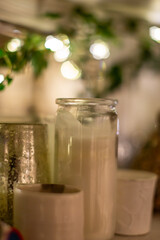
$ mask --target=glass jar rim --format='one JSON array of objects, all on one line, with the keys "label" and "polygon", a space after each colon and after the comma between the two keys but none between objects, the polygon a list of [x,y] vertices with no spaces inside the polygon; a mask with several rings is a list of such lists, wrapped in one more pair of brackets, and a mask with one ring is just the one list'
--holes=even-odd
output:
[{"label": "glass jar rim", "polygon": [[114,99],[106,98],[57,98],[56,100],[56,104],[61,105],[94,105],[92,106],[97,105],[105,105],[113,107],[116,107],[117,103],[118,105],[118,100]]}]

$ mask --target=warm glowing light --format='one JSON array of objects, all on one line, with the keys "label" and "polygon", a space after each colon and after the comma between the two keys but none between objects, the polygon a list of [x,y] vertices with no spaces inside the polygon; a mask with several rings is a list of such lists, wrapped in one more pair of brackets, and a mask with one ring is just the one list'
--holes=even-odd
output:
[{"label": "warm glowing light", "polygon": [[59,50],[63,48],[64,45],[62,41],[50,35],[50,37],[49,35],[46,39],[45,46],[48,50],[49,49],[54,52]]},{"label": "warm glowing light", "polygon": [[19,39],[15,38],[11,40],[7,45],[7,49],[11,52],[15,52],[19,50],[19,49],[22,45],[22,41]]},{"label": "warm glowing light", "polygon": [[71,80],[75,80],[79,78],[80,78],[81,74],[81,70],[79,69],[77,65],[69,61],[67,61],[63,63],[61,67],[61,72],[63,76],[64,77]]},{"label": "warm glowing light", "polygon": [[150,27],[149,32],[151,38],[155,41],[159,43],[160,43],[160,28],[155,26],[151,26],[153,27]]},{"label": "warm glowing light", "polygon": [[68,47],[64,46],[63,48],[55,52],[54,55],[55,60],[59,62],[63,62],[63,61],[67,60],[70,54],[70,51]]},{"label": "warm glowing light", "polygon": [[109,57],[110,56],[110,52],[108,47],[106,43],[102,41],[99,40],[95,42],[90,46],[90,51],[93,56],[93,58],[97,59],[98,60],[105,59]]},{"label": "warm glowing light", "polygon": [[0,85],[4,80],[5,79],[3,74],[0,74]]},{"label": "warm glowing light", "polygon": [[61,40],[65,46],[69,46],[70,45],[70,41],[68,36],[64,34],[59,34],[55,37],[57,37],[57,39]]}]

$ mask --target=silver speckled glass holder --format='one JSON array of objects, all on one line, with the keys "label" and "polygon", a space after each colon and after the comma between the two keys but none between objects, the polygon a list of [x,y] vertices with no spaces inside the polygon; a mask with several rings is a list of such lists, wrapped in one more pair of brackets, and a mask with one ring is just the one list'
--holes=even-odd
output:
[{"label": "silver speckled glass holder", "polygon": [[34,124],[12,123],[0,123],[0,219],[12,225],[13,217],[13,191],[15,183],[21,183],[25,184],[32,183],[50,183],[49,168],[48,156],[47,145],[47,125],[41,124]]}]

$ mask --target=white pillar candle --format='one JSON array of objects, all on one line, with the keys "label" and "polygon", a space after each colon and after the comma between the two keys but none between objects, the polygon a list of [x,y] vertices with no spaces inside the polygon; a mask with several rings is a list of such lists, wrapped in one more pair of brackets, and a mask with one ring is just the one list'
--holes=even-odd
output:
[{"label": "white pillar candle", "polygon": [[157,180],[157,175],[153,173],[143,171],[133,170],[118,170],[118,178],[117,201],[117,214],[116,233],[124,235],[139,235],[148,233],[150,230],[151,222],[152,218],[153,202],[154,193],[156,180]]},{"label": "white pillar candle", "polygon": [[33,184],[31,185],[20,185],[15,188],[14,195],[14,225],[20,230],[23,235],[25,240],[84,240],[83,235],[83,192],[75,188],[67,186],[62,185],[46,184]]},{"label": "white pillar candle", "polygon": [[[57,182],[76,186],[74,187],[82,188],[84,192],[85,235],[85,240],[102,240],[111,239],[115,233],[116,211],[116,174],[117,170],[116,153],[117,140],[116,131],[116,121],[112,121],[108,118],[104,123],[98,126],[97,122],[92,125],[86,126],[81,125],[77,120],[76,124],[80,127],[75,128],[72,124],[72,128],[65,132],[59,134],[56,147],[55,166],[56,166],[55,173]],[[61,113],[60,117],[65,118]],[[58,119],[60,123],[62,119]],[[59,160],[57,162],[57,155]]]}]

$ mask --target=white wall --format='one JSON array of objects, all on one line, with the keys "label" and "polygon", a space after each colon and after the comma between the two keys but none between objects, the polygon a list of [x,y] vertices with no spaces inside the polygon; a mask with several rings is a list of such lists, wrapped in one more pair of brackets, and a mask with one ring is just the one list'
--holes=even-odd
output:
[{"label": "white wall", "polygon": [[[38,79],[34,79],[30,66],[23,72],[14,75],[14,79],[10,86],[7,86],[5,90],[0,92],[0,117],[20,117],[27,116],[31,107],[34,107],[38,114],[45,116],[50,116],[55,114],[56,108],[55,99],[59,97],[76,97],[84,88],[81,80],[68,80],[63,78],[60,72],[60,64],[51,59],[48,67]],[[4,73],[5,71],[1,69],[0,72]]]}]

